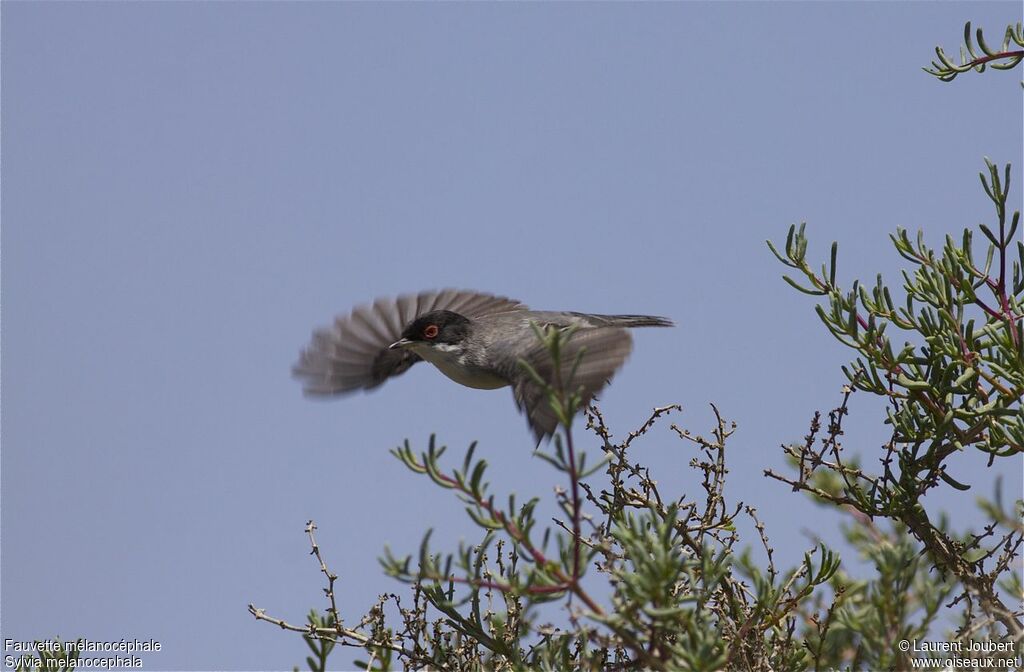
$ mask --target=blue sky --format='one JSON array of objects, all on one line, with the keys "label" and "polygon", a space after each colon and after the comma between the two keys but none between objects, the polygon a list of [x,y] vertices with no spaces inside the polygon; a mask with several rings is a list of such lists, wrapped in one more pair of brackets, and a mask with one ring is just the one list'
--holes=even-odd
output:
[{"label": "blue sky", "polygon": [[[817,321],[811,300],[789,289],[763,240],[782,238],[790,224],[807,220],[813,256],[823,259],[832,240],[839,240],[841,281],[883,275],[898,288],[900,260],[886,236],[898,226],[923,230],[931,243],[994,215],[976,179],[986,155],[1021,172],[1021,71],[968,75],[948,85],[922,73],[937,43],[956,53],[966,19],[996,35],[1021,16],[1019,3],[564,3],[560,4],[180,3],[2,3],[2,604],[4,637],[156,638],[164,650],[145,658],[147,669],[289,669],[306,656],[303,642],[249,617],[250,601],[291,621],[322,605],[321,581],[302,532],[306,519],[318,521],[321,545],[339,579],[343,616],[356,620],[380,593],[401,588],[381,575],[376,559],[386,543],[398,552],[414,552],[427,526],[441,545],[479,536],[454,499],[406,471],[387,451],[406,438],[421,447],[433,431],[457,453],[477,438],[497,491],[549,497],[559,478],[531,452],[531,438],[508,393],[462,389],[423,365],[373,393],[327,403],[305,400],[288,370],[314,327],[374,297],[448,286],[495,291],[539,308],[670,315],[678,328],[637,332],[633,356],[603,396],[602,409],[619,436],[641,423],[654,405],[682,403],[678,424],[703,433],[711,428],[710,401],[740,425],[731,445],[730,497],[758,507],[782,563],[797,563],[813,531],[838,543],[840,516],[807,503],[761,473],[782,464],[780,445],[803,437],[813,412],[838,405],[847,355]],[[677,489],[696,489],[688,447],[672,439],[666,424],[637,453]],[[846,445],[871,460],[885,438],[878,402],[858,394],[847,427]],[[952,511],[958,525],[978,524],[973,504],[995,474],[966,459],[959,478],[979,484],[973,492],[928,506]],[[1020,462],[1004,466],[1010,492],[1021,492]]]}]

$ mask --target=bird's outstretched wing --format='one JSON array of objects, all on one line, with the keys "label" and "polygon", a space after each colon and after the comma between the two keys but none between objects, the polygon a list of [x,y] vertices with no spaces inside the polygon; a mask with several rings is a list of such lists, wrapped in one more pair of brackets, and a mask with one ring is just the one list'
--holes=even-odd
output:
[{"label": "bird's outstretched wing", "polygon": [[292,370],[294,376],[302,380],[305,393],[318,396],[342,394],[377,387],[390,377],[402,374],[421,358],[406,349],[389,350],[388,346],[399,339],[404,328],[419,316],[434,310],[450,310],[471,319],[495,313],[526,309],[524,305],[513,299],[465,290],[445,289],[377,300],[371,305],[358,306],[348,315],[337,317],[333,325],[314,331],[311,343],[302,351]]},{"label": "bird's outstretched wing", "polygon": [[[560,356],[560,378],[566,392],[581,391],[581,406],[586,406],[598,391],[608,382],[630,353],[632,346],[631,337],[625,329],[615,328],[583,329],[572,334],[563,347]],[[558,418],[543,388],[535,382],[531,376],[521,370],[511,379],[517,381],[512,388],[518,409],[525,414],[538,442],[554,433],[558,425]],[[549,352],[539,343],[524,359],[544,380],[556,385],[555,367]],[[572,370],[581,352],[582,356],[574,374]]]}]

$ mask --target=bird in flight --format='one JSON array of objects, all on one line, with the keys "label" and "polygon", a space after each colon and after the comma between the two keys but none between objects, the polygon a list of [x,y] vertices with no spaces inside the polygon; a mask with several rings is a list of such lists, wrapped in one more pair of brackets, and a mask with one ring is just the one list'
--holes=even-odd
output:
[{"label": "bird in flight", "polygon": [[493,389],[510,386],[518,409],[525,414],[538,442],[554,433],[559,422],[542,387],[519,364],[526,361],[544,381],[555,379],[554,362],[532,327],[572,329],[561,353],[562,380],[567,379],[579,355],[583,353],[571,381],[581,394],[581,407],[585,407],[624,362],[632,347],[628,327],[674,327],[673,321],[663,317],[640,315],[610,315],[552,311],[534,311],[516,300],[473,291],[447,289],[385,299],[355,308],[350,314],[337,317],[331,326],[315,330],[311,342],[301,353],[292,373],[303,382],[306,395],[332,396],[376,388],[389,378],[400,375],[420,360],[429,362],[454,381],[470,388]]}]

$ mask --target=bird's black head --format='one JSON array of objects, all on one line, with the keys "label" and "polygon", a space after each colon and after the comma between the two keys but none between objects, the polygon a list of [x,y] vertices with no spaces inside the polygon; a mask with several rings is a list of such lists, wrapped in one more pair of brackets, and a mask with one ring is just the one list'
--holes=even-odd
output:
[{"label": "bird's black head", "polygon": [[429,343],[456,344],[461,342],[469,333],[470,320],[460,314],[446,310],[437,310],[425,314],[419,317],[407,326],[402,334],[402,342],[411,343]]}]

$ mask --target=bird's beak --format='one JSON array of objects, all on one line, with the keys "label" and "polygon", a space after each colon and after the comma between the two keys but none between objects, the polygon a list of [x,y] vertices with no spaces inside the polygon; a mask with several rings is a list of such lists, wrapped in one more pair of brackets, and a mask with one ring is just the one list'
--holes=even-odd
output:
[{"label": "bird's beak", "polygon": [[406,338],[403,338],[391,344],[388,349],[391,350],[405,348],[414,342]]}]

